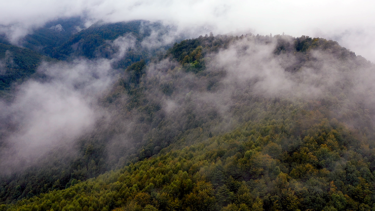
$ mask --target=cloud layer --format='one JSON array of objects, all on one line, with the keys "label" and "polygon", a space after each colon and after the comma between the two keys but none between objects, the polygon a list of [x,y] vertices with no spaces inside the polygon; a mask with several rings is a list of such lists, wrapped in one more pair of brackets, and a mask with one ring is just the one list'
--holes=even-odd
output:
[{"label": "cloud layer", "polygon": [[62,151],[66,150],[74,154],[74,144],[80,137],[93,129],[98,118],[103,117],[104,113],[99,108],[97,104],[97,99],[113,82],[114,77],[110,62],[111,60],[102,59],[97,61],[77,60],[70,63],[61,62],[55,63],[44,63],[38,69],[39,73],[45,75],[45,80],[35,80],[31,79],[19,86],[15,98],[12,102],[6,102],[0,101],[0,108],[3,112],[0,116],[1,121],[8,125],[7,128],[14,128],[5,132],[5,139],[1,140],[5,147],[0,152],[0,168],[7,170],[2,172],[6,174],[12,172],[22,170],[37,163],[39,158],[42,158],[51,151],[59,147]]},{"label": "cloud layer", "polygon": [[47,0],[28,1],[24,0],[16,0],[11,2],[0,2],[0,32],[5,32],[13,43],[26,34],[31,33],[33,28],[39,27],[48,21],[63,17],[82,16],[87,18],[87,26],[97,21],[114,22],[141,19],[154,21],[158,20],[170,24],[177,25],[180,30],[206,29],[215,33],[241,33],[252,32],[262,34],[280,34],[284,33],[294,36],[309,35],[336,39],[346,47],[351,48],[357,53],[375,61],[374,51],[375,43],[371,38],[375,33],[375,24],[373,14],[374,2],[364,0],[356,1],[352,0],[338,1],[310,0],[306,1],[290,0],[284,1],[278,0],[256,1],[252,0],[246,1],[235,0],[230,2],[221,0],[204,0],[200,1],[192,0],[181,1],[173,0],[130,0],[126,1],[114,0],[96,0],[92,1],[82,0],[67,1]]}]

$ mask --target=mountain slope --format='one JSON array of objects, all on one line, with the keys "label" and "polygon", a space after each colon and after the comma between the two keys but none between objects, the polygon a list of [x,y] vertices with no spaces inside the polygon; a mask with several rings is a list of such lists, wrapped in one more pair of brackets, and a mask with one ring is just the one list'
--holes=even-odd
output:
[{"label": "mountain slope", "polygon": [[22,46],[38,52],[47,56],[51,56],[52,52],[55,47],[59,46],[68,41],[71,36],[77,33],[84,28],[84,22],[82,18],[78,17],[64,19],[60,19],[53,21],[49,22],[42,27],[35,30],[33,33],[26,36],[20,42]]},{"label": "mountain slope", "polygon": [[13,83],[23,83],[21,82],[27,80],[36,72],[37,68],[43,60],[51,61],[51,59],[41,55],[34,51],[28,49],[22,48],[8,44],[4,44],[0,43],[0,97],[4,97],[9,95],[9,92]]},{"label": "mountain slope", "polygon": [[[230,133],[208,139],[207,141],[178,150],[163,150],[159,156],[132,164],[119,171],[105,174],[95,179],[80,183],[63,191],[56,191],[19,202],[14,208],[9,207],[9,210],[17,209],[92,210],[104,209],[110,210],[120,206],[125,210],[173,210],[180,209],[203,210],[287,210],[366,209],[373,207],[374,187],[374,176],[370,170],[375,163],[366,161],[374,159],[367,146],[373,147],[373,143],[360,141],[361,137],[356,136],[334,119],[329,120],[324,118],[319,111],[307,111],[289,107],[283,115],[277,114],[278,119],[247,123]],[[302,127],[293,122],[305,122]],[[300,110],[296,114],[295,109]]]},{"label": "mountain slope", "polygon": [[[159,46],[143,46],[143,41],[148,37],[153,36],[156,32],[156,37],[152,39],[162,39],[162,36],[166,35],[170,32],[168,27],[166,27],[159,23],[152,23],[145,21],[131,21],[129,22],[124,22],[109,24],[96,24],[73,35],[64,43],[55,47],[49,55],[54,58],[62,60],[78,57],[84,57],[89,59],[102,58],[112,58],[119,51],[118,47],[112,45],[111,42],[123,36],[134,42],[134,46],[128,46],[132,49],[126,49],[125,58],[120,58],[121,60],[116,63],[118,68],[126,68],[133,62],[139,61],[142,59],[149,59],[156,51],[160,51],[167,46],[162,44]],[[153,49],[156,47],[160,49]]]},{"label": "mountain slope", "polygon": [[[164,56],[155,58],[148,62],[140,61],[129,66],[107,94],[100,98],[100,103],[111,115],[110,121],[100,120],[96,127],[77,142],[78,153],[72,158],[57,157],[52,163],[51,156],[62,154],[60,148],[44,159],[40,168],[35,167],[2,179],[2,200],[9,202],[45,192],[53,192],[20,201],[16,206],[28,209],[42,207],[46,209],[90,209],[94,210],[119,208],[130,209],[183,209],[187,208],[199,210],[206,209],[219,210],[225,206],[227,210],[250,209],[258,210],[333,209],[355,209],[372,207],[373,164],[371,152],[374,146],[371,141],[374,137],[372,100],[366,96],[375,89],[362,75],[372,79],[373,66],[362,58],[341,47],[335,42],[317,38],[278,36],[209,36],[186,40],[173,46]],[[80,183],[103,172],[127,166],[122,170]]]}]

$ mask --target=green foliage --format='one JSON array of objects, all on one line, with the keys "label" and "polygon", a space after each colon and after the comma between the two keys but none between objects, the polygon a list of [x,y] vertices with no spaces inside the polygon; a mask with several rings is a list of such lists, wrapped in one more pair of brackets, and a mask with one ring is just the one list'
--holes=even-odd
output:
[{"label": "green foliage", "polygon": [[[94,210],[121,208],[127,210],[172,210],[179,209],[202,210],[308,210],[332,210],[355,209],[359,207],[372,207],[375,195],[373,179],[366,180],[365,177],[373,178],[373,174],[366,175],[371,164],[365,161],[370,157],[361,155],[362,146],[357,144],[365,142],[343,125],[323,117],[316,111],[307,111],[301,110],[297,116],[286,119],[278,119],[249,122],[229,133],[211,138],[204,142],[176,150],[170,147],[170,151],[159,155],[127,166],[119,171],[111,172],[78,184],[61,191],[54,191],[25,200],[19,201],[16,205],[7,207],[10,210],[21,209],[31,209],[36,206],[55,210],[78,209],[91,206]],[[302,140],[297,148],[280,148],[298,140]],[[297,121],[310,122],[300,127],[292,123]],[[296,138],[293,133],[296,129],[301,136]],[[216,153],[221,149],[226,149],[221,153]],[[324,144],[332,141],[330,146]]]},{"label": "green foliage", "polygon": [[227,36],[218,36],[214,37],[212,36],[208,37],[207,35],[204,37],[200,36],[200,37],[196,39],[192,39],[184,40],[177,44],[177,43],[168,51],[170,52],[166,55],[170,55],[178,61],[185,69],[188,72],[198,73],[205,69],[205,61],[210,58],[206,56],[210,53],[217,52],[221,49],[226,48],[230,42],[234,41],[237,37]]}]

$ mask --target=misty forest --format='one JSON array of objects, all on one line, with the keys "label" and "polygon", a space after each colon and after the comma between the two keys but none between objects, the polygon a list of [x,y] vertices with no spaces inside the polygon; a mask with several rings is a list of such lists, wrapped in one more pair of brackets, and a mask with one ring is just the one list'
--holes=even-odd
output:
[{"label": "misty forest", "polygon": [[375,210],[375,82],[375,65],[369,61],[329,39],[305,36],[242,34],[214,34],[209,32],[196,36],[186,33],[178,33],[175,27],[161,23],[141,20],[111,23],[96,23],[86,28],[83,18],[66,18],[51,21],[22,38],[17,45],[9,41],[5,35],[0,36],[0,210],[66,211],[75,210],[93,211],[98,210],[221,210],[226,211],[297,210]]}]

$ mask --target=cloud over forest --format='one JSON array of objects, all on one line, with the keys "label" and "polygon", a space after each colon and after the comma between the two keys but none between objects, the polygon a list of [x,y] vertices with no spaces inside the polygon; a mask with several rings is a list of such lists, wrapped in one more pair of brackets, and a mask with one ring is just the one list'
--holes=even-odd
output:
[{"label": "cloud over forest", "polygon": [[243,33],[250,32],[262,34],[280,34],[284,33],[294,36],[308,35],[313,36],[321,36],[325,38],[336,39],[344,46],[353,49],[357,53],[375,62],[374,52],[375,42],[368,38],[373,37],[375,25],[373,19],[373,13],[374,3],[369,1],[356,1],[352,0],[342,1],[326,1],[322,0],[314,1],[301,1],[293,0],[283,1],[279,0],[261,1],[219,1],[209,0],[197,1],[189,0],[185,1],[149,0],[131,0],[127,1],[111,0],[101,0],[89,1],[81,0],[53,1],[40,0],[34,1],[17,0],[10,2],[0,2],[0,32],[6,33],[10,40],[15,43],[22,37],[51,20],[76,16],[85,16],[87,26],[98,21],[111,22],[138,20],[162,21],[167,24],[175,25],[183,32],[196,30],[199,34],[203,29],[216,33]]}]

